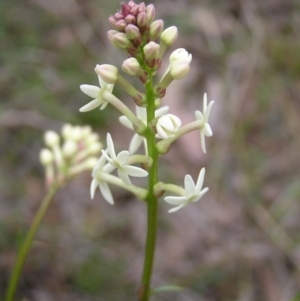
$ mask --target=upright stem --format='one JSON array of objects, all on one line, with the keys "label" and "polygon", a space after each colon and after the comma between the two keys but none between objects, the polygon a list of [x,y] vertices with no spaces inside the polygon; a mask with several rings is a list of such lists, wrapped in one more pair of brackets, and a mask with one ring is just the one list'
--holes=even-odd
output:
[{"label": "upright stem", "polygon": [[[139,291],[139,301],[148,301],[150,296],[151,280],[154,259],[155,247],[156,243],[157,223],[157,199],[154,195],[153,189],[154,185],[158,182],[158,154],[156,148],[156,144],[155,135],[148,126],[146,137],[148,149],[148,155],[153,159],[153,163],[149,171],[149,182],[147,204],[147,238],[145,252],[144,266],[141,287]],[[152,76],[153,75],[149,74],[149,81],[146,85],[146,93],[148,106],[147,107],[147,124],[152,121],[155,117],[155,101],[153,91],[153,85]]]},{"label": "upright stem", "polygon": [[56,193],[60,188],[60,186],[54,184],[49,190],[42,201],[33,221],[31,226],[21,247],[19,251],[18,257],[12,272],[7,291],[5,301],[13,301],[16,289],[22,269],[33,241],[34,237],[49,206],[53,198]]}]

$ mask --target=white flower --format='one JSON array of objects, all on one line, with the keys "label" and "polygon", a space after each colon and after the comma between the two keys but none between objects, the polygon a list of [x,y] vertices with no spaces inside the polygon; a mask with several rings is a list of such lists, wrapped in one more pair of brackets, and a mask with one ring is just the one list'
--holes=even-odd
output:
[{"label": "white flower", "polygon": [[95,99],[93,99],[93,100],[84,106],[80,108],[79,112],[87,112],[99,106],[100,106],[101,111],[102,110],[106,107],[108,103],[103,97],[104,92],[108,91],[106,92],[112,93],[112,91],[114,86],[115,85],[106,83],[98,74],[98,78],[100,86],[100,87],[92,85],[87,85],[85,84],[80,86],[81,91],[87,95]]},{"label": "white flower", "polygon": [[203,122],[203,125],[200,131],[201,146],[204,153],[206,153],[205,138],[205,136],[209,137],[213,135],[212,129],[208,123],[208,121],[212,105],[213,105],[214,101],[212,101],[207,105],[207,96],[205,92],[203,102],[203,113],[199,111],[195,111],[195,119]]},{"label": "white flower", "polygon": [[[129,150],[130,154],[132,154],[136,152],[144,140],[145,146],[145,150],[146,148],[146,140],[144,137],[137,134],[134,134],[133,138],[132,138],[130,143]],[[147,113],[146,108],[141,108],[143,107],[136,106],[136,115],[139,119],[143,121],[146,126],[147,123]],[[130,121],[126,116],[119,116],[119,121],[126,127],[132,130],[134,130],[133,124]],[[155,111],[155,117],[159,117],[164,115],[168,113],[169,107],[165,106],[160,108]]]},{"label": "white flower", "polygon": [[106,163],[106,159],[105,156],[101,156],[99,160],[93,170],[92,173],[93,180],[92,180],[90,189],[91,199],[93,199],[97,188],[99,186],[100,191],[104,198],[107,202],[113,205],[114,204],[114,200],[109,187],[107,183],[101,179],[101,173],[110,173],[114,169],[111,165],[111,164]]},{"label": "white flower", "polygon": [[174,212],[184,207],[190,203],[199,201],[209,189],[208,187],[202,189],[205,173],[205,168],[202,168],[199,174],[198,179],[196,185],[194,182],[191,176],[186,174],[184,182],[184,190],[182,194],[182,196],[168,196],[164,198],[165,201],[170,204],[178,206],[168,211],[169,213]]},{"label": "white flower", "polygon": [[117,156],[114,147],[113,141],[110,134],[108,132],[107,137],[107,139],[108,155],[107,152],[102,150],[103,155],[104,155],[108,162],[109,163],[115,168],[117,168],[118,175],[123,182],[127,185],[131,185],[131,182],[129,176],[138,177],[146,177],[149,173],[141,168],[135,166],[131,166],[126,164],[128,160],[130,155],[128,151],[121,151]]},{"label": "white flower", "polygon": [[176,116],[172,114],[168,114],[163,116],[158,119],[156,127],[157,131],[157,136],[160,138],[165,139],[175,136],[176,132],[177,132],[181,125],[181,120]]},{"label": "white flower", "polygon": [[177,80],[181,79],[187,75],[190,69],[190,64],[192,60],[192,55],[188,53],[185,49],[181,48],[180,48],[176,50],[170,55],[170,73],[173,78]]}]

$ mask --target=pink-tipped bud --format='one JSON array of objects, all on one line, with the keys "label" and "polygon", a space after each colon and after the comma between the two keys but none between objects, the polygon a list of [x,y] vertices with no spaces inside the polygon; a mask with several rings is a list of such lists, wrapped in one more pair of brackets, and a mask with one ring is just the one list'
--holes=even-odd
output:
[{"label": "pink-tipped bud", "polygon": [[127,39],[133,40],[141,37],[141,34],[138,27],[134,25],[130,24],[128,25],[127,25],[125,30],[126,34],[126,36],[129,38]]},{"label": "pink-tipped bud", "polygon": [[147,17],[149,24],[154,20],[155,16],[155,8],[153,4],[151,4],[146,7],[146,11]]},{"label": "pink-tipped bud", "polygon": [[107,64],[102,64],[104,65],[96,65],[95,71],[106,83],[111,84],[115,84],[116,81],[118,76],[118,70],[115,66]]},{"label": "pink-tipped bud", "polygon": [[150,36],[153,40],[154,39],[158,38],[161,34],[163,30],[164,26],[164,24],[163,20],[157,20],[153,22],[152,22],[150,26]]},{"label": "pink-tipped bud", "polygon": [[120,48],[124,49],[130,47],[131,45],[131,43],[127,37],[125,33],[116,33],[112,38],[112,44],[117,47]]},{"label": "pink-tipped bud", "polygon": [[125,18],[125,22],[128,24],[136,24],[136,17],[130,14],[131,15],[127,15]]},{"label": "pink-tipped bud", "polygon": [[116,30],[110,30],[107,32],[107,36],[110,42],[113,46],[118,47],[114,44],[113,39],[114,35],[118,33],[118,31]]},{"label": "pink-tipped bud", "polygon": [[147,28],[148,22],[147,14],[144,12],[142,12],[138,14],[137,19],[137,24],[141,32],[142,32]]},{"label": "pink-tipped bud", "polygon": [[122,31],[122,33],[125,29],[127,24],[125,21],[126,20],[121,20],[117,21],[115,26],[118,31]]},{"label": "pink-tipped bud", "polygon": [[157,59],[159,57],[159,53],[160,47],[157,43],[153,42],[149,42],[151,43],[146,44],[143,49],[145,56],[146,61],[149,61],[153,59]]},{"label": "pink-tipped bud", "polygon": [[143,2],[139,4],[138,7],[138,12],[141,13],[139,12],[144,12],[146,8],[145,3]]},{"label": "pink-tipped bud", "polygon": [[109,22],[112,27],[116,29],[118,27],[116,25],[117,21],[115,17],[114,16],[110,16],[108,19]]},{"label": "pink-tipped bud", "polygon": [[163,31],[160,37],[162,42],[166,44],[167,46],[171,46],[176,40],[178,36],[178,31],[176,26],[171,26]]},{"label": "pink-tipped bud", "polygon": [[122,70],[126,73],[130,75],[136,75],[137,73],[140,69],[140,65],[136,58],[134,58],[132,57],[125,60],[122,65]]}]

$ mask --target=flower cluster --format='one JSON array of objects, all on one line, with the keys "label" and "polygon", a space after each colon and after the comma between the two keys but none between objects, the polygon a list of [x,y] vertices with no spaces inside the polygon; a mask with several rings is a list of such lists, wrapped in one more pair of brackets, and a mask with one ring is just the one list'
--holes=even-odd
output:
[{"label": "flower cluster", "polygon": [[78,174],[85,170],[92,170],[98,160],[97,158],[101,152],[102,144],[99,140],[99,136],[93,132],[90,126],[73,126],[69,124],[65,124],[62,128],[61,135],[53,131],[45,131],[44,138],[45,143],[48,148],[43,148],[40,152],[40,161],[45,169],[45,174],[46,184],[48,187],[54,183],[57,182],[61,183]]},{"label": "flower cluster", "polygon": [[[167,48],[173,45],[178,35],[177,27],[173,26],[164,29],[164,20],[155,20],[155,7],[151,4],[147,6],[143,3],[137,4],[132,1],[127,3],[122,3],[119,11],[108,19],[113,29],[108,31],[108,38],[112,45],[125,51],[128,57],[123,61],[122,68],[124,74],[137,77],[145,87],[145,91],[140,91],[130,84],[119,72],[116,66],[106,64],[96,65],[95,71],[98,77],[100,87],[92,85],[81,85],[80,90],[94,99],[81,108],[80,112],[87,112],[99,106],[102,111],[109,104],[116,108],[121,114],[119,120],[121,124],[135,132],[129,144],[128,150],[124,150],[116,153],[111,135],[107,133],[107,150],[102,150],[102,154],[92,172],[91,195],[92,199],[98,186],[104,198],[111,204],[115,203],[108,184],[119,186],[132,192],[139,198],[147,201],[149,190],[151,190],[157,198],[167,191],[180,195],[178,196],[167,196],[163,199],[168,203],[177,206],[168,212],[175,212],[190,203],[198,201],[208,190],[207,188],[202,189],[206,169],[201,169],[196,185],[190,175],[185,175],[184,188],[171,184],[160,182],[154,183],[152,188],[148,190],[132,184],[130,177],[147,177],[157,171],[158,157],[166,154],[175,140],[188,133],[195,130],[200,131],[200,141],[203,152],[206,153],[205,137],[212,137],[212,131],[208,121],[213,102],[207,103],[207,97],[204,93],[203,111],[195,111],[195,121],[183,126],[180,118],[170,113],[170,108],[161,104],[169,86],[173,81],[180,80],[188,74],[192,60],[192,56],[187,50],[180,48],[172,52],[169,58],[169,65],[161,78],[155,83],[154,76],[161,66],[162,59]],[[132,97],[136,105],[136,109],[133,113],[122,101],[113,94],[113,88],[115,84],[119,85],[124,91]],[[144,154],[135,154],[144,143]],[[140,163],[141,167],[133,166]]]}]

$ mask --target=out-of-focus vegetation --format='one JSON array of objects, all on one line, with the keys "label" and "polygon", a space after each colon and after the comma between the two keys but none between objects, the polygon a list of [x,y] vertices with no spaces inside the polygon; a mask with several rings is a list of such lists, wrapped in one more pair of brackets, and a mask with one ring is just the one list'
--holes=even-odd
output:
[{"label": "out-of-focus vegetation", "polygon": [[[194,109],[202,109],[202,95],[206,91],[210,100],[216,100],[211,114],[214,136],[208,140],[208,155],[201,154],[198,134],[192,135],[177,143],[162,161],[162,175],[179,184],[186,173],[196,176],[202,166],[208,168],[205,183],[211,190],[201,201],[173,214],[166,214],[168,206],[161,201],[157,253],[153,285],[178,284],[186,287],[185,292],[156,295],[152,300],[212,301],[298,301],[300,288],[300,158],[299,154],[300,146],[300,6],[298,0],[274,1],[243,0],[209,1],[166,1],[155,1],[158,18],[164,18],[166,26],[178,25],[180,35],[175,47],[184,47],[193,54],[192,70],[186,81],[173,83],[164,100],[183,121],[192,121]],[[5,0],[0,2],[0,165],[0,299],[3,298],[18,247],[44,193],[43,172],[38,160],[38,152],[43,145],[42,136],[46,129],[59,130],[63,123],[89,124],[103,136],[108,129],[118,140],[118,147],[126,148],[132,133],[119,126],[116,112],[109,107],[104,111],[95,110],[84,114],[77,110],[89,100],[79,89],[80,83],[98,84],[93,69],[96,63],[111,63],[120,67],[125,55],[110,46],[105,35],[108,28],[107,17],[118,9],[120,1],[33,0],[27,1]],[[23,272],[18,291],[20,299],[43,301],[52,300],[132,300],[138,286],[142,265],[146,216],[144,206],[122,191],[115,189],[116,205],[112,208],[98,194],[94,200],[89,199],[90,175],[86,174],[72,182],[58,194],[38,234]],[[115,93],[133,107],[131,100],[116,87]]]}]

